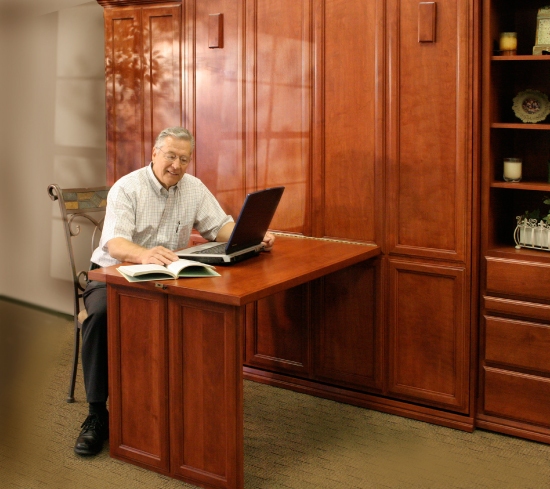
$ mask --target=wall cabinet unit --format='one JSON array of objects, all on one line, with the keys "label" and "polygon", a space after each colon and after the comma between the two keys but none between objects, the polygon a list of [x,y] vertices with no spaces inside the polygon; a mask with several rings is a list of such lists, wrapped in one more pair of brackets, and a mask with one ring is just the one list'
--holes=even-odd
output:
[{"label": "wall cabinet unit", "polygon": [[[550,58],[531,55],[535,37],[537,10],[545,4],[539,1],[484,0],[483,4],[482,143],[482,267],[481,271],[482,313],[480,344],[480,379],[477,424],[482,427],[550,443],[549,407],[550,403],[550,358],[547,353],[550,331],[550,253],[543,251],[516,248],[513,235],[517,217],[542,206],[543,197],[549,192],[548,163],[550,152],[550,120],[525,124],[512,110],[513,99],[521,90],[534,89],[550,95]],[[523,177],[521,182],[504,182],[503,177],[503,159],[507,157],[518,157],[523,159]],[[518,43],[516,55],[504,56],[499,50],[499,33],[506,31],[517,32]]]},{"label": "wall cabinet unit", "polygon": [[[248,377],[362,405],[465,429],[473,429],[472,333],[477,330],[470,301],[477,292],[471,229],[474,221],[474,96],[477,1],[357,0],[187,0],[163,3],[132,0],[98,0],[105,8],[108,127],[108,182],[148,162],[153,137],[162,127],[181,123],[193,130],[198,143],[190,171],[204,181],[229,213],[236,215],[247,191],[283,184],[286,189],[271,228],[315,239],[335,239],[379,244],[383,257],[246,307],[245,372]],[[213,13],[222,24],[220,47],[211,47]]]}]

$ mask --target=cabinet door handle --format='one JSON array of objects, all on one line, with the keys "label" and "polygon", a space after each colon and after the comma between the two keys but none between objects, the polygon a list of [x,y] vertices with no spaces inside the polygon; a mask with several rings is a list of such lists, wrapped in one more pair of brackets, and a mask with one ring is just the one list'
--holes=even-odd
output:
[{"label": "cabinet door handle", "polygon": [[418,42],[435,42],[436,32],[436,2],[420,2],[418,12]]},{"label": "cabinet door handle", "polygon": [[215,14],[209,14],[209,48],[223,48],[223,13],[217,13]]}]

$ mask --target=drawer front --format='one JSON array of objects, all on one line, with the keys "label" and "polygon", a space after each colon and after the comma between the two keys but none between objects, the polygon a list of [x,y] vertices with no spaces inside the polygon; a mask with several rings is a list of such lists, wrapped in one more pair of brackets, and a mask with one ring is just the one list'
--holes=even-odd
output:
[{"label": "drawer front", "polygon": [[534,262],[526,262],[487,257],[487,292],[490,294],[501,294],[533,298],[544,300],[550,300],[550,265]]},{"label": "drawer front", "polygon": [[499,314],[516,316],[550,323],[550,305],[538,303],[522,301],[497,297],[483,296],[483,303],[485,310],[490,314]]},{"label": "drawer front", "polygon": [[484,410],[486,414],[541,426],[550,427],[550,379],[505,371],[486,367],[484,371],[485,380],[484,399]]},{"label": "drawer front", "polygon": [[485,318],[485,362],[491,362],[550,374],[550,326],[546,325],[489,316]]}]

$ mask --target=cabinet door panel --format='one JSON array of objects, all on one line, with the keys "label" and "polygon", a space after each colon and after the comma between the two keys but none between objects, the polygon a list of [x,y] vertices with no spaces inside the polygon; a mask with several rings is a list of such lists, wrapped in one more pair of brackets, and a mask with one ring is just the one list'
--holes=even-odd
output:
[{"label": "cabinet door panel", "polygon": [[317,379],[364,389],[381,389],[382,361],[383,344],[381,327],[380,280],[380,261],[359,264],[336,273],[330,274],[318,282],[313,308],[318,313],[314,335],[314,375]]},{"label": "cabinet door panel", "polygon": [[240,309],[184,298],[169,297],[170,364],[170,426],[171,466],[172,473],[205,487],[242,487],[243,437],[243,423],[242,402],[243,398],[241,314],[245,314]]},{"label": "cabinet door panel", "polygon": [[247,144],[246,148],[247,184],[248,188],[284,185],[286,189],[271,227],[276,229],[306,234],[311,234],[311,123],[312,99],[312,19],[310,8],[311,2],[304,0],[264,0],[247,3],[246,32],[246,124]]},{"label": "cabinet door panel", "polygon": [[382,170],[383,162],[384,64],[382,60],[384,56],[383,1],[350,0],[346,1],[327,0],[325,4],[324,33],[324,64],[319,84],[324,84],[322,112],[326,121],[323,137],[323,145],[319,156],[324,158],[323,204],[320,216],[324,216],[322,223],[315,221],[320,235],[376,242],[380,244],[382,237],[376,231],[375,220],[383,212],[376,206],[381,204],[383,185],[376,170]]},{"label": "cabinet door panel", "polygon": [[161,130],[168,127],[181,125],[182,116],[180,48],[181,44],[181,6],[165,7],[144,8],[142,12],[143,34],[143,88],[144,140],[144,165],[148,162],[151,155],[154,140]]},{"label": "cabinet door panel", "polygon": [[137,8],[115,8],[104,10],[105,26],[106,102],[107,136],[107,184],[111,185],[122,176],[138,168],[143,166],[143,143],[142,108],[142,59],[141,10]]},{"label": "cabinet door panel", "polygon": [[309,308],[309,285],[302,285],[259,301],[247,307],[246,356],[245,363],[252,366],[271,369],[281,372],[293,373],[308,377],[309,372],[309,357],[310,353],[309,342],[310,321]]},{"label": "cabinet door panel", "polygon": [[389,392],[394,395],[461,412],[468,412],[469,369],[469,331],[467,327],[469,315],[466,303],[465,269],[395,260],[390,262],[389,321]]},{"label": "cabinet door panel", "polygon": [[[108,342],[110,363],[109,368],[110,399],[109,404],[112,415],[110,438],[110,452],[116,458],[130,460],[144,466],[165,472],[169,471],[169,452],[167,432],[168,428],[168,364],[166,316],[166,303],[163,295],[127,288],[119,289],[114,286],[109,288],[108,303]],[[116,329],[110,325],[119,325]]]},{"label": "cabinet door panel", "polygon": [[471,120],[472,116],[470,90],[471,66],[469,43],[469,11],[471,1],[443,0],[437,2],[435,42],[419,42],[419,2],[415,0],[389,0],[388,5],[389,28],[388,34],[390,82],[388,100],[389,111],[388,156],[389,252],[466,262],[470,232],[470,193],[468,189],[471,184]]},{"label": "cabinet door panel", "polygon": [[[186,15],[191,17],[187,24],[189,46],[183,46],[189,57],[184,67],[186,83],[195,90],[187,96],[184,118],[194,126],[197,144],[193,159],[195,167],[194,174],[201,179],[216,197],[226,212],[236,217],[241,207],[246,192],[244,159],[242,73],[242,16],[240,10],[240,3],[233,0],[195,0],[186,3]],[[209,14],[223,13],[223,48],[209,48]],[[193,58],[196,62],[193,71]]]}]

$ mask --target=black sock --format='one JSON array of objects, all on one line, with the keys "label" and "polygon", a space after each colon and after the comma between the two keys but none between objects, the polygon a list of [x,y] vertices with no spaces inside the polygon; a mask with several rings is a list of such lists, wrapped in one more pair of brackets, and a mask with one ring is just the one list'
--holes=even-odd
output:
[{"label": "black sock", "polygon": [[106,402],[92,402],[90,403],[89,404],[89,414],[95,414],[103,418],[107,417],[108,413],[107,411]]}]

